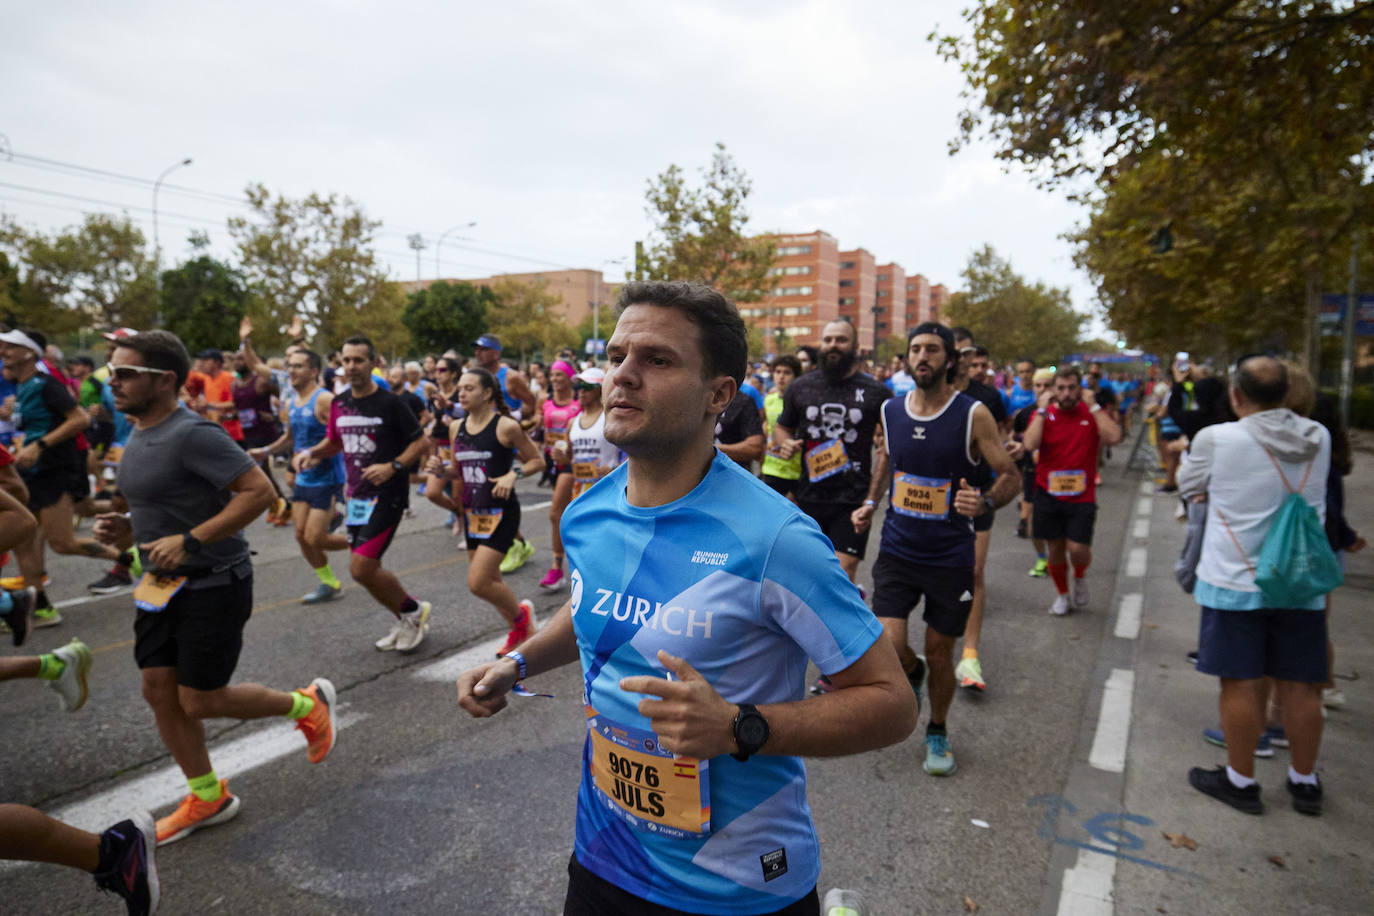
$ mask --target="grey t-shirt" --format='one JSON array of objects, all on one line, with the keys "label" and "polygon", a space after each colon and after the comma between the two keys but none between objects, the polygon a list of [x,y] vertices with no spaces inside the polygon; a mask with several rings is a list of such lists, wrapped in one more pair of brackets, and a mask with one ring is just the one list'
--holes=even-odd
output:
[{"label": "grey t-shirt", "polygon": [[[133,534],[137,545],[175,534],[182,534],[221,512],[233,496],[226,485],[256,465],[220,426],[180,406],[156,427],[133,430],[120,461],[116,485],[131,507]],[[206,545],[183,566],[183,570],[225,568],[249,559],[249,545],[241,531]]]}]

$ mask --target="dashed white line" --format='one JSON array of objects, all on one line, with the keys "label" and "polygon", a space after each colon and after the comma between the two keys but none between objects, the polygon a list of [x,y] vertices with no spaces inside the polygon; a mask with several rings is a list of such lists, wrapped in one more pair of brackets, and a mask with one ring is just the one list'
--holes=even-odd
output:
[{"label": "dashed white line", "polygon": [[1154,491],[1154,485],[1152,481],[1148,479],[1141,481],[1139,493],[1143,496],[1152,496]]},{"label": "dashed white line", "polygon": [[1114,634],[1117,638],[1130,639],[1138,639],[1141,624],[1143,605],[1143,593],[1128,593],[1122,597],[1115,626]]},{"label": "dashed white line", "polygon": [[1115,857],[1086,850],[1079,850],[1077,864],[1063,873],[1057,916],[1110,916],[1113,912],[1113,898],[1112,893],[1116,863]]},{"label": "dashed white line", "polygon": [[[454,654],[416,668],[411,674],[412,678],[428,681],[453,681],[464,671],[481,663],[495,660],[495,651],[505,642],[505,637],[495,637]],[[537,625],[543,625],[548,619],[540,620],[536,617]]]},{"label": "dashed white line", "polygon": [[1135,520],[1133,524],[1133,536],[1137,539],[1148,539],[1150,530],[1151,521],[1149,517],[1140,517]]},{"label": "dashed white line", "polygon": [[63,609],[108,598],[118,597],[132,593],[132,588],[122,588],[118,591],[103,595],[94,595],[82,596],[68,599],[54,603],[54,608],[59,609]]},{"label": "dashed white line", "polygon": [[1130,727],[1134,674],[1133,670],[1116,668],[1112,670],[1105,684],[1099,716],[1089,760],[1090,765],[1097,769],[1117,773],[1123,773]]},{"label": "dashed white line", "polygon": [[1138,502],[1136,512],[1137,516],[1147,518],[1151,516],[1153,507],[1153,498],[1141,498]]},{"label": "dashed white line", "polygon": [[1127,561],[1126,576],[1139,578],[1144,576],[1147,570],[1148,560],[1147,548],[1139,546],[1130,549]]}]

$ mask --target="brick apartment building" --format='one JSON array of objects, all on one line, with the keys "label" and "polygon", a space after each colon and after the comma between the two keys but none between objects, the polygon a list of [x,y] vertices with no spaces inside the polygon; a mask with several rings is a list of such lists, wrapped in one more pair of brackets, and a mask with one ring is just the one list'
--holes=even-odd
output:
[{"label": "brick apartment building", "polygon": [[[542,281],[546,283],[546,292],[558,298],[558,317],[566,324],[574,327],[592,312],[592,303],[599,299],[601,307],[600,313],[603,336],[608,336],[608,330],[613,324],[613,303],[621,285],[620,281],[607,282],[601,271],[588,269],[572,269],[520,273],[500,274],[481,278],[447,279],[449,283],[465,282],[477,286],[492,286],[503,280],[532,284]],[[407,291],[412,291],[417,287],[413,281],[403,284]],[[423,280],[419,288],[427,288],[434,280]]]}]

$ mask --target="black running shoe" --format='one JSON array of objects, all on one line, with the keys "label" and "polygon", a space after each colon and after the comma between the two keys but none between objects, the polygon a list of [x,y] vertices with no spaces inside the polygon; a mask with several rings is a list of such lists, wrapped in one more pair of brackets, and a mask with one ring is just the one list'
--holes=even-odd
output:
[{"label": "black running shoe", "polygon": [[31,615],[36,605],[36,589],[30,587],[9,592],[12,603],[11,609],[9,613],[0,617],[8,626],[11,632],[14,647],[22,646],[26,640],[30,629]]},{"label": "black running shoe", "polygon": [[133,584],[131,575],[128,569],[120,565],[116,565],[109,570],[105,576],[87,586],[89,591],[97,595],[105,595],[114,593]]},{"label": "black running shoe", "polygon": [[1226,767],[1222,766],[1211,770],[1195,767],[1190,770],[1188,776],[1189,782],[1195,789],[1247,814],[1258,815],[1262,814],[1264,809],[1261,797],[1260,787],[1257,783],[1243,789],[1236,787],[1228,777]]},{"label": "black running shoe", "polygon": [[1320,783],[1314,785],[1303,783],[1298,783],[1288,780],[1286,783],[1287,789],[1291,797],[1294,810],[1304,815],[1317,816],[1321,814],[1322,808],[1322,789]]},{"label": "black running shoe", "polygon": [[140,813],[132,819],[119,822],[103,832],[100,838],[100,865],[94,876],[98,888],[118,894],[125,900],[129,916],[149,916],[157,911],[160,892],[155,860],[156,838],[155,822],[149,813]]}]

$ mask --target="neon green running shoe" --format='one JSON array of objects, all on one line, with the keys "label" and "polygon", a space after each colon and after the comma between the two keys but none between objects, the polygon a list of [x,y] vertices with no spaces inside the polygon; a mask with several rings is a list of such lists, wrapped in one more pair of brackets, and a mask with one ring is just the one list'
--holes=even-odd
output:
[{"label": "neon green running shoe", "polygon": [[1028,571],[1028,575],[1032,577],[1041,578],[1046,577],[1048,570],[1047,558],[1038,558],[1034,566]]},{"label": "neon green running shoe", "polygon": [[526,540],[517,540],[509,548],[499,567],[500,573],[508,574],[520,569],[535,553],[535,547]]}]

